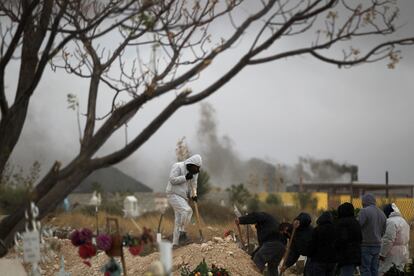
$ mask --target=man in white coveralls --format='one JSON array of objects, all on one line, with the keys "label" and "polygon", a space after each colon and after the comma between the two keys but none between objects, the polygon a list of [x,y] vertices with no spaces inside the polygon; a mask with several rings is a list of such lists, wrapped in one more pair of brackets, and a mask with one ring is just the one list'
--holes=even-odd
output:
[{"label": "man in white coveralls", "polygon": [[173,234],[173,244],[174,246],[186,244],[190,241],[185,230],[186,225],[190,222],[193,212],[193,211],[188,202],[189,198],[190,199],[197,203],[197,180],[199,171],[202,164],[202,159],[200,155],[196,154],[184,161],[173,164],[171,170],[166,190],[168,202],[173,208],[175,216],[175,222]]}]

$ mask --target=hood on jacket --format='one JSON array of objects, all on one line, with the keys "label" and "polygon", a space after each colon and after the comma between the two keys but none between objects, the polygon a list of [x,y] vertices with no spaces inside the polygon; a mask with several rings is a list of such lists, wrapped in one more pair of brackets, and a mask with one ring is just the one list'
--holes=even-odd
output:
[{"label": "hood on jacket", "polygon": [[392,204],[387,204],[383,207],[383,211],[387,218],[389,217],[392,212],[394,212],[393,207],[392,209]]},{"label": "hood on jacket", "polygon": [[200,155],[198,154],[196,154],[192,156],[184,161],[185,166],[186,165],[191,164],[195,165],[199,167],[201,167],[202,163],[202,159]]},{"label": "hood on jacket", "polygon": [[376,204],[376,200],[374,196],[375,195],[369,194],[364,194],[362,197],[362,203],[363,207],[371,206],[371,205],[375,206]]},{"label": "hood on jacket", "polygon": [[338,216],[339,218],[350,217],[354,217],[354,208],[353,204],[349,203],[350,202],[345,202],[339,206],[337,210],[338,212]]},{"label": "hood on jacket", "polygon": [[388,204],[384,206],[383,210],[387,218],[394,216],[401,216],[401,213],[399,209],[395,203],[391,203],[393,204]]},{"label": "hood on jacket", "polygon": [[316,222],[318,226],[319,225],[323,225],[326,224],[333,223],[333,217],[331,212],[327,211],[324,211],[319,217]]},{"label": "hood on jacket", "polygon": [[299,214],[295,219],[300,221],[300,225],[299,228],[304,228],[308,227],[311,223],[311,216],[307,213],[303,212]]}]

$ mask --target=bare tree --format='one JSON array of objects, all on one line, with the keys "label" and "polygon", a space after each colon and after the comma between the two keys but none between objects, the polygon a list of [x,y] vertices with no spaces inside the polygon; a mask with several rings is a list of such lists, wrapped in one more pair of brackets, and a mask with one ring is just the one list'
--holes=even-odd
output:
[{"label": "bare tree", "polygon": [[[1,39],[0,50],[0,108],[1,112],[0,131],[0,176],[20,136],[25,121],[30,100],[38,85],[48,64],[65,46],[69,42],[83,32],[87,32],[101,25],[104,19],[109,16],[122,15],[127,18],[137,15],[141,7],[134,7],[134,12],[125,13],[136,1],[111,1],[107,5],[78,0],[24,0],[18,1],[0,0],[0,35]],[[6,94],[5,74],[13,61],[18,62],[20,69],[13,102],[9,104]],[[86,14],[93,7],[95,11],[88,19],[88,27],[74,28],[72,19]],[[101,31],[101,35],[118,27],[121,23],[117,22]]]},{"label": "bare tree", "polygon": [[[126,158],[145,143],[180,107],[199,102],[218,90],[247,66],[269,62],[300,55],[310,55],[322,61],[342,67],[350,67],[358,64],[389,59],[388,67],[392,68],[400,60],[397,46],[414,44],[414,38],[403,38],[384,41],[384,36],[395,33],[398,10],[394,0],[363,0],[359,1],[335,0],[272,0],[250,1],[237,0],[217,1],[154,0],[140,1],[108,1],[103,4],[93,0],[72,5],[68,4],[62,15],[71,31],[60,29],[56,32],[65,37],[75,33],[70,42],[56,50],[61,56],[53,60],[53,67],[89,80],[88,102],[80,149],[76,156],[64,167],[57,161],[50,171],[38,184],[32,194],[32,200],[38,204],[41,217],[51,211],[86,177],[95,170],[115,164]],[[132,118],[138,114],[142,106],[167,94],[175,94],[174,99],[137,135],[123,147],[105,155],[99,156],[99,151],[108,139]],[[188,86],[210,67],[221,65],[217,59],[237,45],[241,47],[240,55],[222,76],[212,82],[199,91],[192,91]],[[24,206],[0,222],[0,237],[10,244],[14,232],[22,227]],[[107,86],[113,93],[112,104],[105,115],[97,116],[98,96],[102,85]],[[314,37],[304,45],[285,51],[278,51],[278,41],[296,36]],[[382,40],[368,49],[357,49],[358,41],[378,37]],[[220,28],[224,24],[232,27],[232,31],[212,32],[211,28]],[[96,25],[94,17],[100,18],[107,8],[112,11]],[[109,38],[117,43],[105,43]],[[49,28],[47,33],[53,33],[53,28]]]}]

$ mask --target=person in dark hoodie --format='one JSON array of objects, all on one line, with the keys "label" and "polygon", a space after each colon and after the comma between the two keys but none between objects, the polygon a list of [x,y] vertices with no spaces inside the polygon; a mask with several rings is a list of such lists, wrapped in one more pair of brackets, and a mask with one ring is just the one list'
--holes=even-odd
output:
[{"label": "person in dark hoodie", "polygon": [[236,219],[236,224],[255,224],[259,246],[252,254],[252,258],[261,273],[264,269],[267,262],[268,265],[268,269],[271,276],[278,276],[278,266],[283,256],[285,249],[284,239],[279,231],[279,223],[274,217],[267,213],[263,212],[254,212]]},{"label": "person in dark hoodie", "polygon": [[312,233],[312,238],[309,247],[309,251],[308,256],[310,260],[308,266],[309,276],[332,276],[335,274],[336,252],[335,246],[336,234],[335,227],[333,223],[333,217],[331,213],[327,211],[322,213],[320,217],[316,220],[317,225],[314,229]]},{"label": "person in dark hoodie", "polygon": [[362,198],[362,202],[363,208],[359,213],[358,219],[361,226],[362,233],[361,256],[361,276],[378,276],[379,261],[379,257],[381,246],[381,239],[385,232],[386,228],[386,217],[383,211],[376,207],[376,198],[371,194],[365,194]]},{"label": "person in dark hoodie", "polygon": [[[284,266],[281,268],[281,272],[283,272],[288,268],[297,262],[298,258],[302,255],[305,256],[309,256],[309,251],[313,228],[311,225],[311,216],[307,213],[301,213],[293,220],[293,225],[296,229],[295,232],[287,259]],[[309,267],[308,266],[309,262],[307,260],[305,267],[304,275],[307,276]]]},{"label": "person in dark hoodie", "polygon": [[354,213],[354,206],[350,203],[347,202],[340,205],[337,210],[338,214],[338,219],[336,222],[336,228],[337,238],[335,244],[337,255],[337,259],[338,267],[340,272],[340,276],[350,276],[354,275],[355,268],[361,264],[361,248],[362,236],[361,227],[359,223],[356,219]]}]

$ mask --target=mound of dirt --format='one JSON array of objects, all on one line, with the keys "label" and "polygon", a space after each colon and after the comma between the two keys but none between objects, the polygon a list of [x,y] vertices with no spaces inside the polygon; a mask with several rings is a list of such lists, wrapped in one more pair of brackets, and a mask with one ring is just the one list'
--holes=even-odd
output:
[{"label": "mound of dirt", "polygon": [[[213,241],[201,244],[191,244],[177,249],[173,251],[173,267],[174,275],[180,275],[181,267],[186,266],[193,270],[204,258],[209,265],[214,264],[219,267],[224,267],[233,275],[246,275],[257,276],[262,275],[255,270],[255,265],[251,260],[249,255],[242,250],[233,242],[217,238]],[[159,253],[153,253],[144,257],[134,257],[125,249],[126,264],[128,271],[128,275],[142,275],[149,270],[150,265],[159,259]],[[93,259],[91,268],[84,265],[77,265],[72,267],[68,267],[68,271],[72,273],[73,276],[78,275],[101,275],[100,268],[104,263],[108,261],[108,257],[103,253]],[[65,241],[73,251],[73,246],[69,243]],[[78,263],[81,261],[78,258]]]},{"label": "mound of dirt", "polygon": [[[186,266],[193,270],[204,258],[208,265],[216,264],[216,266],[225,268],[233,275],[239,275],[260,276],[261,274],[256,271],[255,266],[249,255],[242,250],[231,240],[224,240],[220,238],[213,238],[213,240],[202,244],[192,244],[178,248],[173,251],[173,267],[174,275],[180,275],[181,267]],[[109,260],[108,256],[102,252],[90,260],[91,266],[84,264],[82,259],[78,255],[77,248],[72,245],[69,239],[55,239],[59,244],[59,253],[48,262],[41,264],[42,275],[53,276],[59,271],[60,259],[63,255],[65,262],[65,271],[70,272],[72,276],[81,276],[103,275],[101,269]],[[159,260],[159,253],[157,252],[151,254],[143,257],[139,256],[136,257],[131,255],[128,250],[124,250],[125,257],[128,275],[142,275],[149,270],[152,263]],[[7,258],[14,258],[15,254],[10,254]]]}]

